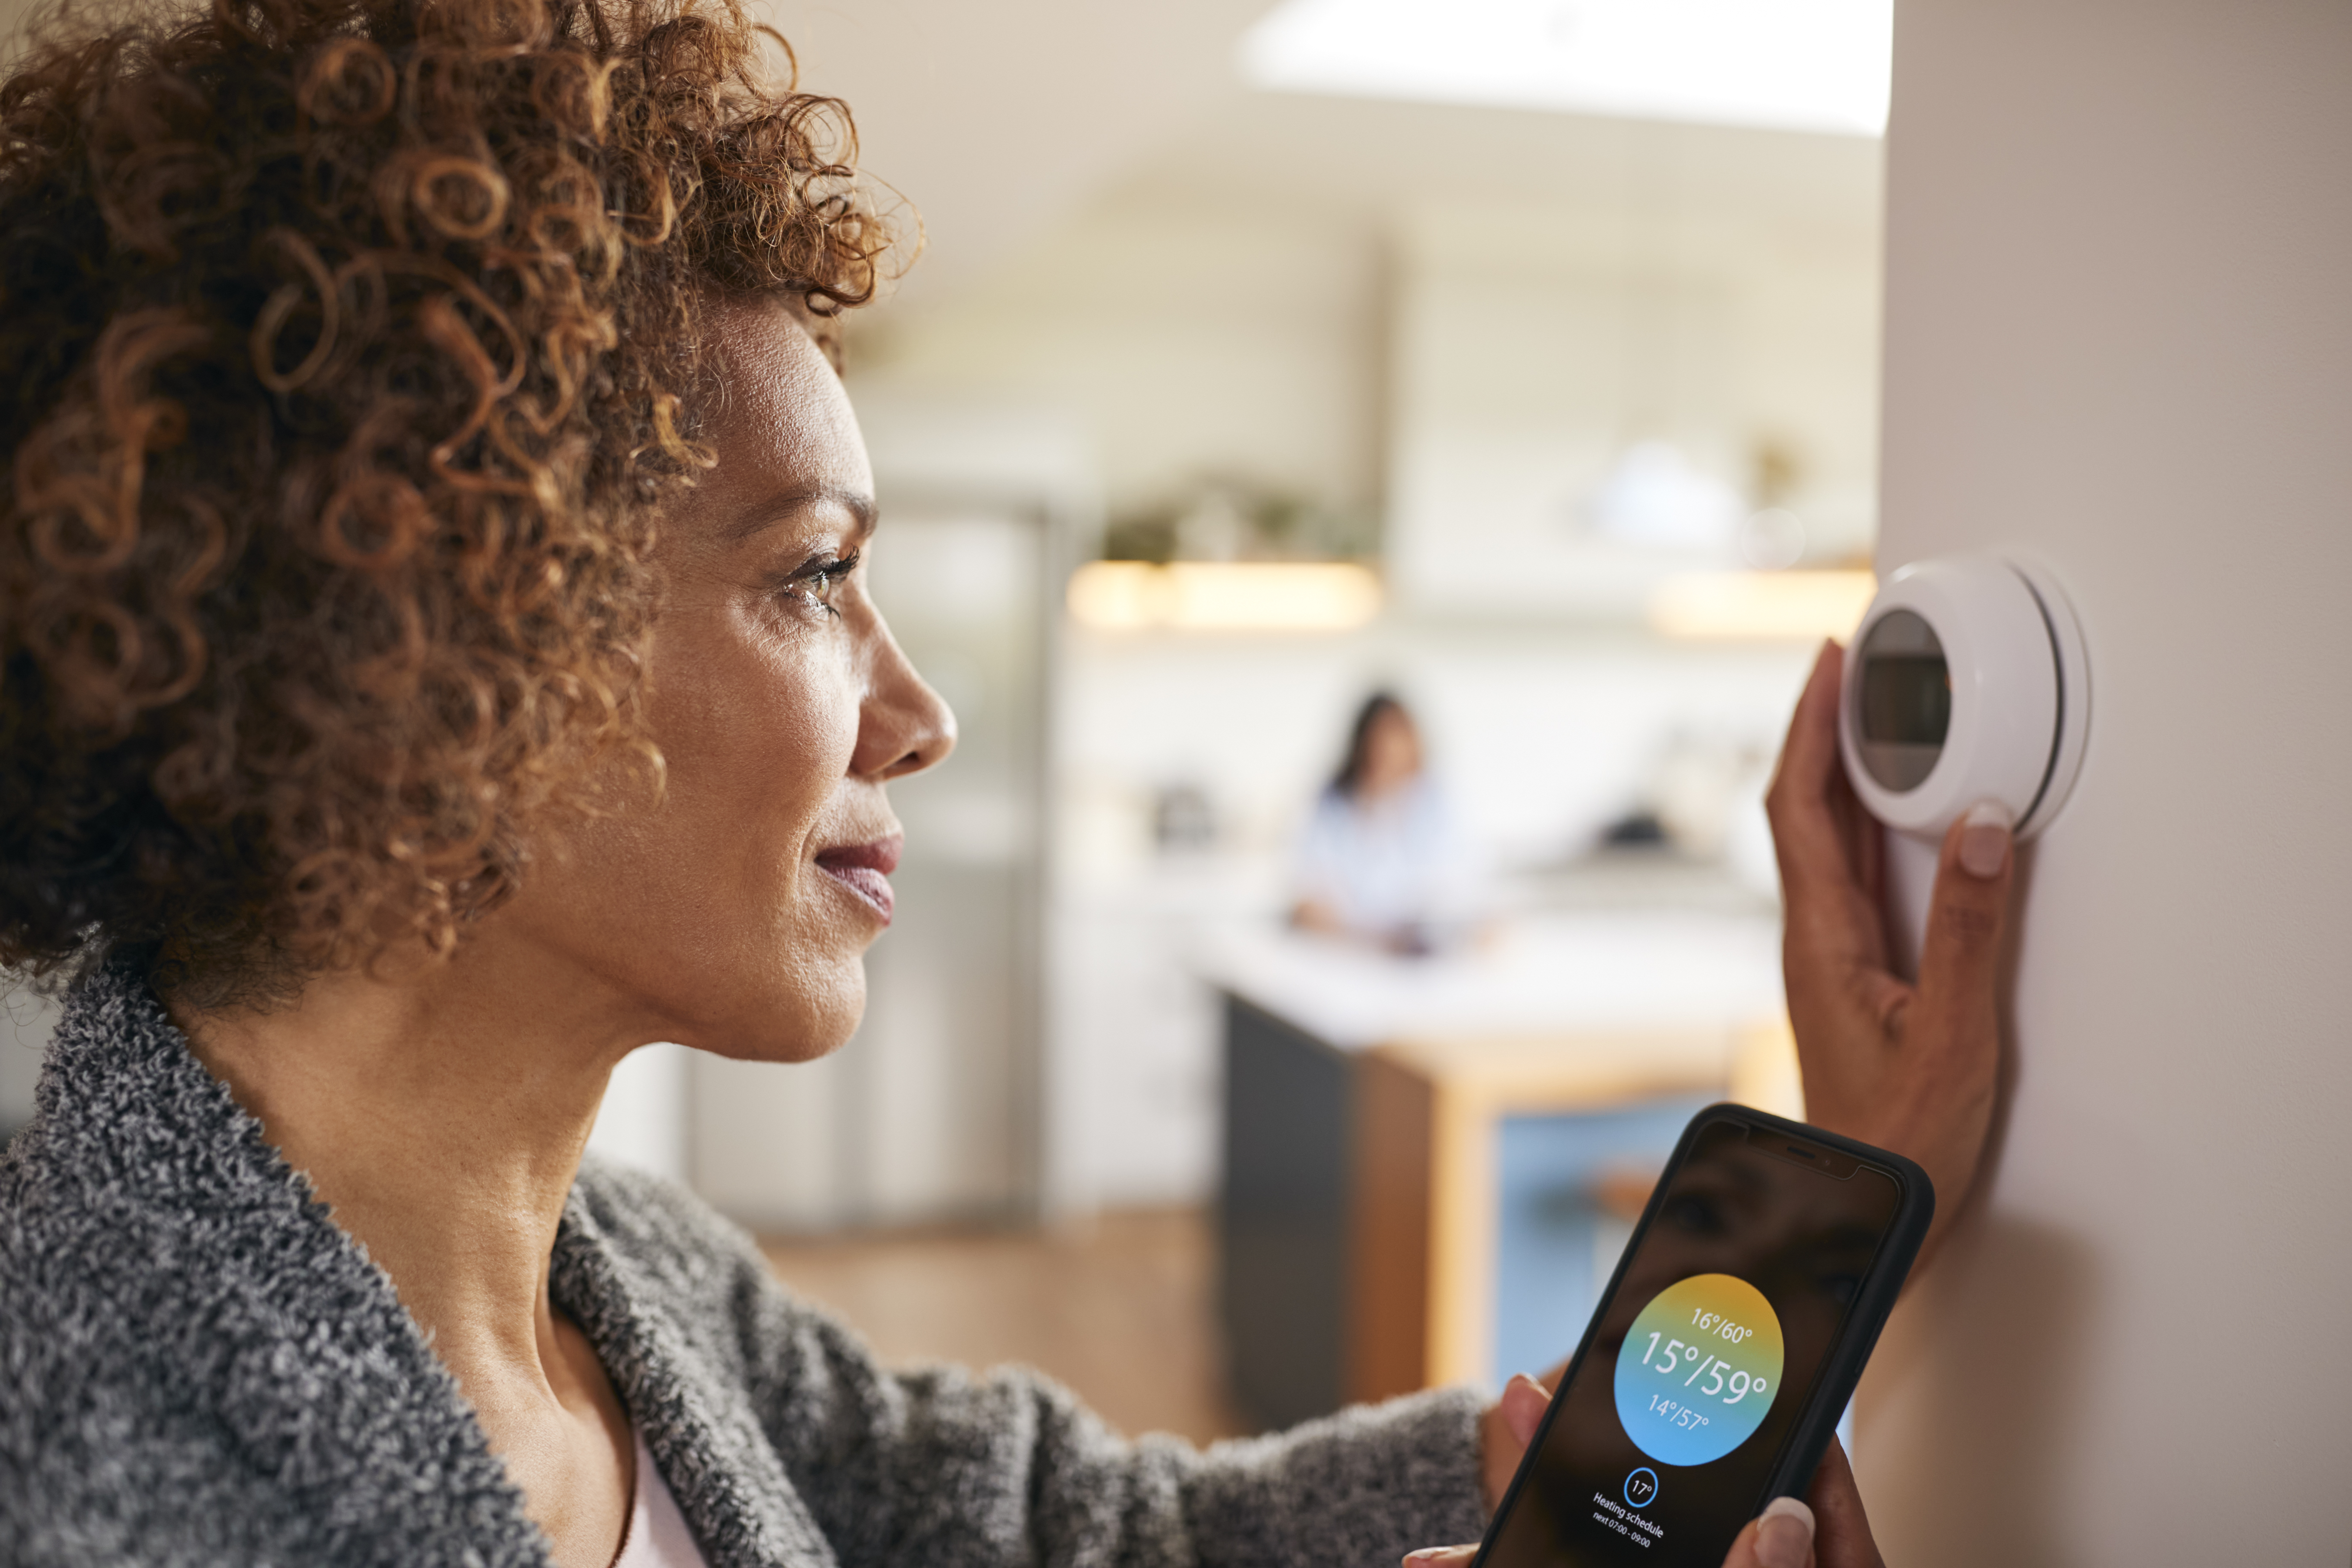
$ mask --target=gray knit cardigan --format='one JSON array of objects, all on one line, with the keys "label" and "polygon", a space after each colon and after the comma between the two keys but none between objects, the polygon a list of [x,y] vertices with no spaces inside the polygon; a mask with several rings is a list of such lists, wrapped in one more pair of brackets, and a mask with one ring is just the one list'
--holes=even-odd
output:
[{"label": "gray knit cardigan", "polygon": [[[0,1159],[0,1565],[541,1565],[549,1551],[463,1397],[390,1285],[187,1047],[142,983],[107,973],[73,996],[45,1067],[36,1119]],[[836,1564],[1383,1564],[1415,1546],[1476,1539],[1482,1528],[1475,1398],[1461,1390],[1422,1395],[1202,1452],[1161,1436],[1124,1442],[1059,1387],[1027,1371],[884,1370],[848,1331],[781,1290],[747,1237],[675,1186],[592,1161],[572,1189],[551,1263],[553,1300],[590,1337],[713,1568]]]}]

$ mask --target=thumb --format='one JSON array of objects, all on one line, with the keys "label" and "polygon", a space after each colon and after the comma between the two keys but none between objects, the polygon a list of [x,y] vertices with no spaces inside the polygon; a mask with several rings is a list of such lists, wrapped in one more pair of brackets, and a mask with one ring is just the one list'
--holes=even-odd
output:
[{"label": "thumb", "polygon": [[1501,1394],[1498,1404],[1507,1424],[1522,1448],[1531,1442],[1549,1404],[1550,1395],[1542,1384],[1524,1373],[1515,1374]]},{"label": "thumb", "polygon": [[2000,803],[1987,801],[1975,805],[1948,829],[1943,846],[1919,961],[1919,1000],[1955,1037],[1968,1038],[1997,1028],[1996,988],[2014,865],[2011,814]]},{"label": "thumb", "polygon": [[1759,1518],[1744,1528],[1725,1561],[1724,1568],[1813,1568],[1814,1517],[1809,1506],[1795,1498],[1784,1497],[1774,1500]]}]

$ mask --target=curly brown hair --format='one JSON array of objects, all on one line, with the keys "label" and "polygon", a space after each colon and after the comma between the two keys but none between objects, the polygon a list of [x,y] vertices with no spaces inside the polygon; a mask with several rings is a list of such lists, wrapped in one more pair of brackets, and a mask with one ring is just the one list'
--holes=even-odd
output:
[{"label": "curly brown hair", "polygon": [[794,89],[788,51],[730,0],[214,0],[210,9],[87,25],[53,16],[0,89],[0,965],[68,974],[122,953],[196,1006],[289,995],[308,976],[414,938],[439,951],[518,885],[528,828],[551,809],[582,808],[591,766],[633,750],[659,769],[642,726],[637,675],[656,600],[652,518],[709,458],[694,441],[701,317],[714,297],[751,291],[801,300],[818,327],[872,295],[892,237],[857,183],[846,108]]}]

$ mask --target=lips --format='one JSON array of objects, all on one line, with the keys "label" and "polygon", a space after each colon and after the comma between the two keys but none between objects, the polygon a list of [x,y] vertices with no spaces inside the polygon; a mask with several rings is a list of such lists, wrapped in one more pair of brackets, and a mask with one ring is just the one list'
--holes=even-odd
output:
[{"label": "lips", "polygon": [[866,902],[877,912],[885,926],[890,922],[894,910],[894,894],[887,877],[898,862],[904,838],[898,835],[859,845],[834,847],[819,852],[814,860],[817,867]]}]

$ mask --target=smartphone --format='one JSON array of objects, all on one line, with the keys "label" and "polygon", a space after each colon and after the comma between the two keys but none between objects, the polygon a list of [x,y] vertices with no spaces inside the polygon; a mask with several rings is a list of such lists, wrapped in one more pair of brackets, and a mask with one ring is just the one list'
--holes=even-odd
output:
[{"label": "smartphone", "polygon": [[1685,1130],[1482,1545],[1476,1563],[1488,1568],[1578,1568],[1631,1563],[1719,1568],[1738,1531],[1774,1497],[1805,1491],[1930,1225],[1935,1199],[1926,1173],[1904,1157],[1738,1105],[1703,1110]]}]

